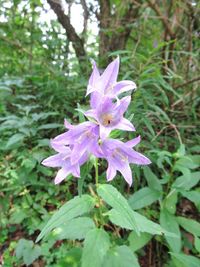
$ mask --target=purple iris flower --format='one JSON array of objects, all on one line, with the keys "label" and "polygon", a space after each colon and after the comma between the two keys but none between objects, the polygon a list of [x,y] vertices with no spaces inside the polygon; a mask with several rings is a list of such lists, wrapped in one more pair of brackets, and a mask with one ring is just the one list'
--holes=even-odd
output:
[{"label": "purple iris flower", "polygon": [[101,146],[104,156],[108,163],[108,166],[106,174],[107,176],[107,180],[109,181],[113,180],[116,175],[117,171],[119,171],[123,176],[127,183],[131,186],[132,182],[132,172],[130,167],[129,164],[132,163],[139,165],[146,165],[151,163],[151,162],[148,158],[132,149],[132,147],[139,143],[140,141],[140,137],[138,137],[134,139],[125,143],[119,140],[113,139],[108,139],[104,141],[101,145]]},{"label": "purple iris flower", "polygon": [[62,168],[58,171],[54,181],[55,183],[56,184],[57,184],[64,180],[67,176],[71,174],[76,177],[80,177],[80,166],[86,162],[88,158],[88,155],[85,153],[83,154],[77,163],[73,164],[71,164],[70,155],[71,157],[71,150],[70,148],[63,145],[60,145],[51,141],[51,145],[54,150],[58,152],[56,155],[51,156],[46,159],[42,161],[42,163],[44,166],[53,167],[60,167]]},{"label": "purple iris flower", "polygon": [[102,100],[100,104],[94,109],[88,110],[85,114],[86,116],[91,117],[95,119],[99,125],[100,129],[100,138],[103,140],[108,137],[111,131],[115,129],[119,129],[129,131],[135,131],[135,129],[131,122],[125,118],[123,116],[129,105],[131,100],[131,96],[127,96],[114,103],[112,99],[107,97],[102,98]]},{"label": "purple iris flower", "polygon": [[136,89],[136,85],[133,81],[125,80],[118,82],[117,83],[117,78],[119,70],[119,57],[117,57],[114,61],[109,64],[101,76],[94,61],[92,61],[93,66],[93,70],[91,75],[89,81],[87,89],[87,95],[91,93],[91,107],[94,108],[98,104],[100,96],[107,96],[111,98],[115,98],[122,93],[125,92],[135,89]]}]

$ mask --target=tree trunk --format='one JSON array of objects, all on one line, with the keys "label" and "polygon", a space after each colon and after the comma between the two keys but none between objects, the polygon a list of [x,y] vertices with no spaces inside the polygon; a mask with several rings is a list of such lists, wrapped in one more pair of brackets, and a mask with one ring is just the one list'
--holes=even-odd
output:
[{"label": "tree trunk", "polygon": [[68,40],[72,43],[72,45],[75,51],[75,53],[79,62],[80,68],[82,72],[85,72],[86,70],[85,66],[86,66],[87,59],[86,58],[86,53],[84,48],[84,44],[83,40],[79,37],[75,30],[73,26],[71,25],[69,16],[64,13],[64,11],[62,7],[61,1],[57,0],[58,1],[52,0],[47,0],[47,1],[57,16],[59,22],[63,27],[65,29]]}]

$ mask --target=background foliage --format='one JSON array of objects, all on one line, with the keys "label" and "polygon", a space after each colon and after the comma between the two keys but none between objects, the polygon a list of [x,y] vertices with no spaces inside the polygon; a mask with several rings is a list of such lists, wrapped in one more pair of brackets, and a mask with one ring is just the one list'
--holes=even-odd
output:
[{"label": "background foliage", "polygon": [[[0,207],[1,211],[0,224],[0,265],[5,266],[88,266],[91,258],[97,262],[90,266],[117,266],[196,267],[200,266],[198,258],[200,251],[200,225],[199,221],[200,197],[199,182],[200,178],[199,111],[199,27],[198,20],[200,13],[198,1],[133,0],[63,1],[63,9],[60,1],[20,0],[5,0],[0,3],[0,153]],[[133,99],[126,118],[131,118],[142,139],[139,149],[152,160],[150,167],[133,167],[134,179],[134,186],[129,189],[119,174],[112,183],[128,201],[122,200],[127,209],[128,214],[135,211],[160,224],[162,228],[175,235],[158,236],[153,232],[143,233],[138,237],[134,229],[123,224],[116,215],[123,212],[105,193],[103,184],[96,193],[94,186],[94,172],[92,161],[83,167],[80,181],[70,177],[58,187],[53,184],[54,171],[40,165],[41,160],[50,155],[49,139],[64,130],[62,121],[67,118],[74,123],[85,120],[79,110],[88,106],[88,98],[84,97],[91,66],[89,61],[91,57],[98,61],[102,69],[118,54],[121,60],[120,78],[134,80],[139,87],[133,94]],[[92,197],[85,195],[85,202],[83,216],[72,214],[68,224],[61,231],[55,230],[39,243],[34,243],[40,231],[56,210],[79,193],[86,194],[91,193]],[[82,29],[74,27],[72,21],[77,12],[81,9]],[[105,183],[105,163],[101,161],[100,176],[100,183]],[[95,228],[102,219],[99,213],[99,205],[103,211],[103,229]],[[45,13],[49,14],[48,18],[56,14],[49,22],[44,20]],[[132,133],[123,133],[123,138],[135,137]],[[112,187],[106,187],[111,195],[116,193]],[[84,215],[92,212],[94,220]],[[93,30],[98,24],[99,34]],[[97,251],[103,252],[96,255]]]}]

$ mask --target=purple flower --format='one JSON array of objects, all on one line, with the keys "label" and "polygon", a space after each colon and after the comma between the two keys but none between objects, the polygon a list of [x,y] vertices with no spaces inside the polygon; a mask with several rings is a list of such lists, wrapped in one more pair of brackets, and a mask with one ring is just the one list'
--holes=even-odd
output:
[{"label": "purple flower", "polygon": [[58,172],[55,178],[55,184],[57,184],[64,180],[67,176],[71,174],[76,177],[80,177],[80,166],[86,162],[88,158],[88,155],[85,153],[80,157],[78,162],[74,164],[71,164],[70,155],[71,157],[71,150],[70,148],[63,145],[59,145],[51,141],[51,145],[54,150],[58,152],[56,155],[51,156],[46,159],[42,161],[42,163],[44,166],[53,167],[61,167],[61,168]]},{"label": "purple flower", "polygon": [[118,82],[117,83],[117,78],[119,70],[119,57],[117,57],[114,61],[109,64],[101,76],[94,61],[92,61],[93,66],[93,70],[91,75],[89,81],[87,89],[87,95],[91,93],[91,107],[94,108],[98,103],[99,98],[103,96],[107,96],[111,98],[115,98],[122,93],[125,92],[135,89],[136,89],[136,85],[133,81],[125,80]]},{"label": "purple flower", "polygon": [[100,147],[98,143],[99,135],[99,126],[95,123],[88,121],[75,126],[71,125],[65,120],[65,125],[69,130],[65,133],[62,134],[53,139],[53,142],[59,145],[66,145],[71,146],[71,154],[70,156],[71,164],[75,164],[79,162],[80,158],[86,153],[88,154],[91,153],[97,157],[101,155],[101,151]]},{"label": "purple flower", "polygon": [[100,129],[100,138],[103,140],[108,137],[111,131],[115,129],[119,129],[129,131],[135,131],[135,129],[131,122],[129,121],[125,118],[123,116],[128,107],[129,104],[131,100],[131,96],[127,96],[118,101],[114,103],[112,99],[107,97],[102,98],[102,102],[98,105],[96,109],[92,109],[86,112],[85,113],[86,116],[91,117],[95,119],[99,125]]},{"label": "purple flower", "polygon": [[108,139],[103,142],[101,146],[104,156],[108,163],[108,166],[106,174],[107,176],[107,180],[109,181],[113,180],[116,175],[117,171],[119,171],[123,176],[127,183],[131,186],[132,182],[132,172],[130,167],[129,164],[132,163],[139,165],[146,165],[151,163],[150,160],[140,153],[139,153],[131,148],[140,142],[140,137],[138,137],[134,139],[125,143],[115,139]]},{"label": "purple flower", "polygon": [[85,112],[85,115],[90,118],[90,120],[76,125],[72,125],[65,120],[64,124],[67,130],[66,132],[57,136],[51,141],[51,145],[57,154],[49,157],[42,162],[43,165],[51,167],[60,167],[55,179],[55,184],[59,183],[63,180],[70,174],[76,177],[80,177],[80,166],[86,162],[91,154],[98,158],[102,158],[106,159],[108,163],[107,174],[107,180],[110,181],[116,176],[117,170],[122,174],[129,185],[132,185],[132,173],[129,164],[132,163],[140,165],[150,164],[150,160],[141,154],[131,148],[141,141],[139,137],[125,143],[116,139],[108,139],[109,135],[112,130],[117,129],[128,131],[135,131],[135,129],[131,122],[123,117],[131,101],[131,97],[127,96],[120,99],[118,97],[121,93],[135,89],[136,87],[134,82],[125,80],[123,81],[117,82],[117,78],[119,69],[119,57],[112,62],[108,66],[101,76],[93,60],[93,70],[89,80],[87,91],[87,94],[91,94],[90,105],[91,105],[91,109]]}]

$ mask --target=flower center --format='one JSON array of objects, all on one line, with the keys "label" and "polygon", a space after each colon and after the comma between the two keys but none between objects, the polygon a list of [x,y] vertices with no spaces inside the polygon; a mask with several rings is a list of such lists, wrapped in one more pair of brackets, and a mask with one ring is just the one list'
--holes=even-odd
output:
[{"label": "flower center", "polygon": [[111,123],[113,119],[113,115],[111,114],[103,114],[101,118],[102,120],[102,124],[105,126],[109,126]]}]

